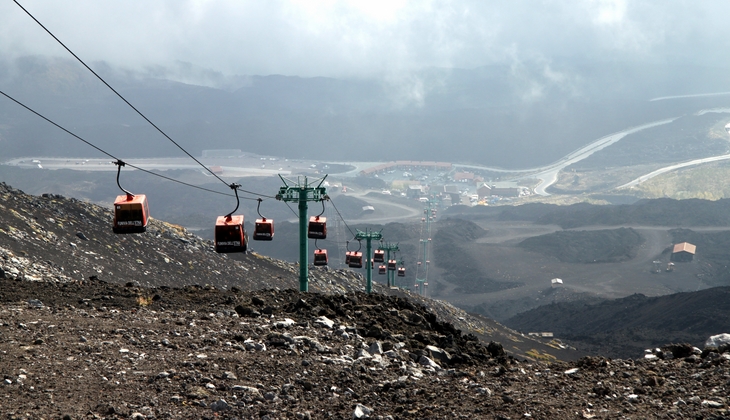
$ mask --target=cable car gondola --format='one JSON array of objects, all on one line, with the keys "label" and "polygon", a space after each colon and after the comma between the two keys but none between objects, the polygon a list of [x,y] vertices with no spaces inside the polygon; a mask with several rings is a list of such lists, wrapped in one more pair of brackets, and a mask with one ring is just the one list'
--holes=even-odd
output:
[{"label": "cable car gondola", "polygon": [[400,277],[405,277],[405,271],[406,271],[404,267],[399,267],[397,270],[397,275]]},{"label": "cable car gondola", "polygon": [[215,250],[219,253],[225,253],[246,252],[247,248],[247,237],[244,227],[244,215],[228,215],[226,216],[219,216],[216,221],[215,232]]},{"label": "cable car gondola", "polygon": [[149,212],[148,203],[145,195],[135,195],[127,194],[117,196],[114,203],[114,215],[113,232],[117,234],[142,233],[146,231]]},{"label": "cable car gondola", "polygon": [[327,266],[328,264],[328,259],[327,250],[323,249],[317,249],[314,251],[314,255],[313,264],[316,266]]},{"label": "cable car gondola", "polygon": [[378,274],[381,275],[385,275],[387,270],[387,267],[384,265],[379,265],[378,270]]},{"label": "cable car gondola", "polygon": [[327,233],[326,221],[326,217],[322,216],[325,210],[324,205],[324,199],[322,202],[322,212],[317,216],[311,216],[309,220],[308,229],[308,238],[313,239],[326,239]]},{"label": "cable car gondola", "polygon": [[244,215],[232,215],[239,208],[239,201],[237,192],[238,184],[231,184],[230,186],[235,192],[237,201],[237,205],[234,211],[224,216],[219,216],[216,221],[215,230],[215,251],[219,253],[225,253],[246,252],[248,239],[244,227]]},{"label": "cable car gondola", "polygon": [[273,219],[262,218],[260,219],[256,219],[253,237],[254,240],[264,240],[268,241],[273,240],[274,230]]},{"label": "cable car gondola", "polygon": [[362,252],[355,251],[351,253],[349,261],[349,267],[354,268],[362,268],[363,266],[362,260],[363,260]]},{"label": "cable car gondola", "polygon": [[125,194],[116,197],[114,204],[113,232],[117,234],[140,233],[145,232],[148,224],[149,213],[148,202],[144,194],[135,195],[121,187],[119,180],[121,169],[125,164],[123,161],[119,160],[113,164],[118,165],[117,182],[118,186]]},{"label": "cable car gondola", "polygon": [[326,221],[326,217],[318,216],[312,216],[309,221],[308,230],[308,238],[313,239],[326,239],[327,233]]},{"label": "cable car gondola", "polygon": [[378,249],[374,251],[373,257],[373,261],[376,262],[384,262],[385,260],[385,251],[383,250]]},{"label": "cable car gondola", "polygon": [[397,261],[393,259],[388,261],[387,268],[390,271],[396,271]]},{"label": "cable car gondola", "polygon": [[256,218],[253,236],[253,240],[262,240],[269,241],[273,240],[274,234],[274,223],[273,219],[267,219],[266,217],[262,216],[259,210],[262,199],[260,197],[258,200],[257,212],[261,218],[257,219]]}]

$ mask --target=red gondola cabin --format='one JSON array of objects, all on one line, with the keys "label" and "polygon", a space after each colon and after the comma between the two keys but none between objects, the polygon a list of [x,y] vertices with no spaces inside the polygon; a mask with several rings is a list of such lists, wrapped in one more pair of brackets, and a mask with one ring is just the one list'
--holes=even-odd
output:
[{"label": "red gondola cabin", "polygon": [[247,248],[247,236],[244,227],[244,215],[233,215],[231,216],[218,216],[215,228],[215,250],[219,253],[223,253],[246,252]]},{"label": "red gondola cabin", "polygon": [[379,265],[378,270],[378,274],[383,275],[385,275],[387,270],[385,265]]},{"label": "red gondola cabin", "polygon": [[383,250],[379,250],[379,249],[374,251],[373,260],[375,262],[384,262],[385,255],[385,251]]},{"label": "red gondola cabin", "polygon": [[395,260],[389,260],[387,266],[388,270],[395,271],[397,266],[397,261]]},{"label": "red gondola cabin", "polygon": [[362,256],[362,252],[359,252],[355,251],[351,253],[349,261],[349,267],[354,268],[362,268],[363,266],[362,260],[363,260]]},{"label": "red gondola cabin", "polygon": [[308,230],[308,238],[313,239],[326,239],[327,233],[326,221],[326,217],[318,216],[312,216],[309,221]]},{"label": "red gondola cabin", "polygon": [[328,258],[327,251],[324,249],[317,249],[314,251],[314,255],[313,264],[316,266],[324,266],[328,265]]},{"label": "red gondola cabin", "polygon": [[406,271],[404,267],[399,267],[397,270],[397,275],[400,277],[405,277],[405,271]]},{"label": "red gondola cabin", "polygon": [[262,240],[269,241],[273,239],[274,233],[274,224],[273,219],[262,218],[260,219],[256,219],[253,237],[254,240]]},{"label": "red gondola cabin", "polygon": [[128,194],[117,196],[114,205],[114,211],[113,232],[118,234],[137,233],[141,233],[146,231],[148,221],[149,213],[148,203],[145,195],[134,195]]}]

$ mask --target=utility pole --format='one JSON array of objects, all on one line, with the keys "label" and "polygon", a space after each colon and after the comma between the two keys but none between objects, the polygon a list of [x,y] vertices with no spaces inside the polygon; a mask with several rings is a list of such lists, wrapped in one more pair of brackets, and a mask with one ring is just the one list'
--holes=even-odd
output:
[{"label": "utility pole", "polygon": [[395,252],[399,250],[398,244],[384,244],[379,247],[379,249],[385,251],[385,262],[388,267],[387,272],[386,270],[387,276],[387,283],[388,287],[395,286],[395,276],[396,270],[391,270],[389,265],[391,258],[391,252],[393,252],[393,257],[395,257]]},{"label": "utility pole", "polygon": [[[418,294],[424,294],[424,285],[428,278],[428,268],[430,262],[428,259],[428,249],[430,245],[431,237],[431,222],[433,219],[433,213],[430,199],[424,209],[424,216],[421,223],[425,223],[426,229],[425,239],[423,233],[419,243],[422,245],[422,261],[417,266],[416,280],[417,290]],[[423,277],[419,277],[420,271],[420,265],[422,265],[423,271]]]},{"label": "utility pole", "polygon": [[[317,202],[329,199],[326,193],[326,189],[322,186],[327,175],[309,184],[306,176],[302,177],[298,177],[297,181],[289,180],[279,175],[284,185],[276,196],[276,199],[285,202],[298,202],[299,224],[300,256],[299,260],[300,276],[299,274],[300,292],[308,292],[308,235],[307,237],[308,217],[307,210],[309,201]],[[312,186],[319,181],[316,187]]]},{"label": "utility pole", "polygon": [[372,291],[372,264],[373,266],[372,257],[372,240],[378,241],[382,239],[382,235],[381,232],[373,232],[369,231],[365,232],[358,230],[356,236],[355,234],[355,239],[360,240],[366,240],[366,253],[367,257],[365,263],[366,261],[366,291],[369,295]]}]

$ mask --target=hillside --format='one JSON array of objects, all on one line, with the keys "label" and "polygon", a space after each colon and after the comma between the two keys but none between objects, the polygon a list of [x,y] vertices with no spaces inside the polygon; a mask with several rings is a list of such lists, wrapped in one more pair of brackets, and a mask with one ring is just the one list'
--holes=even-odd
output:
[{"label": "hillside", "polygon": [[700,347],[709,336],[726,332],[730,327],[730,287],[718,287],[690,293],[680,293],[657,297],[647,297],[643,295],[633,295],[626,298],[596,302],[569,302],[547,305],[519,314],[504,322],[507,326],[523,331],[550,331],[576,346],[610,357],[624,357],[628,354],[640,354],[642,349],[658,347],[668,342],[686,342]]},{"label": "hillside", "polygon": [[635,225],[676,227],[681,226],[730,226],[730,200],[724,199],[714,201],[694,199],[680,200],[661,198],[662,199],[640,200],[632,204],[610,205],[596,205],[582,203],[566,206],[538,203],[532,203],[515,206],[477,206],[473,207],[455,206],[446,210],[446,216],[480,220],[484,219],[504,221],[528,221],[540,224],[555,224],[567,229],[588,226],[616,226]]},{"label": "hillside", "polygon": [[559,231],[551,234],[532,237],[520,242],[518,246],[531,251],[540,252],[554,257],[563,262],[576,263],[592,263],[619,262],[629,260],[635,256],[638,248],[645,240],[632,228],[621,228],[613,230],[585,231]]},{"label": "hillside", "polygon": [[296,284],[295,265],[250,254],[230,258],[213,253],[209,243],[176,226],[155,220],[146,234],[116,237],[110,233],[108,209],[57,196],[34,197],[0,183],[0,373],[3,377],[0,410],[10,418],[189,418],[332,419],[575,418],[725,418],[730,346],[708,347],[703,352],[687,344],[668,345],[648,358],[616,360],[587,356],[571,362],[555,362],[556,355],[574,355],[554,340],[547,346],[445,304],[378,287],[396,295],[362,294],[362,278],[346,270],[313,270],[311,289],[319,291],[303,294],[290,288]]},{"label": "hillside", "polygon": [[[244,254],[218,254],[214,252],[212,242],[198,237],[179,226],[152,219],[146,233],[138,235],[115,235],[111,233],[111,210],[99,206],[50,194],[39,197],[26,194],[0,182],[0,264],[0,278],[40,281],[51,281],[56,284],[85,282],[90,280],[117,284],[131,284],[148,289],[148,295],[160,294],[160,289],[181,288],[189,286],[209,287],[225,291],[252,291],[274,288],[278,290],[299,289],[299,265],[252,253]],[[389,290],[375,276],[373,288],[376,292],[397,295],[428,306],[442,320],[447,321],[466,332],[476,334],[483,340],[504,342],[508,353],[520,357],[535,349],[559,359],[570,360],[579,357],[580,353],[534,340],[524,341],[519,334],[483,317],[470,315],[445,302],[426,299],[403,290]],[[365,280],[359,272],[310,266],[309,275],[309,290],[314,293],[339,294],[365,291]]]}]

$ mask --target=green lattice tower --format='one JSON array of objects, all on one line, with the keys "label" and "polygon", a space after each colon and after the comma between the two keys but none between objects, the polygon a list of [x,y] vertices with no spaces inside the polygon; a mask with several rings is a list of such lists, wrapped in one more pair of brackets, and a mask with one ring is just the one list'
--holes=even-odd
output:
[{"label": "green lattice tower", "polygon": [[417,270],[416,282],[417,286],[417,292],[420,294],[424,294],[424,284],[428,278],[428,253],[429,241],[431,233],[432,209],[432,204],[430,199],[424,208],[424,222],[426,225],[426,238],[421,238],[420,240],[422,248],[422,257],[423,277],[419,277],[420,270]]}]

